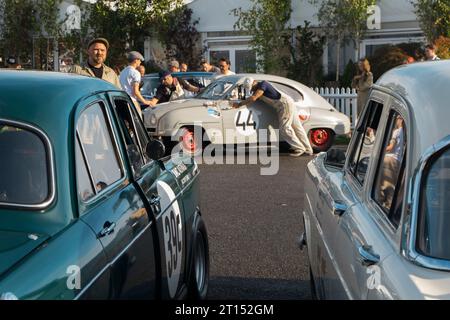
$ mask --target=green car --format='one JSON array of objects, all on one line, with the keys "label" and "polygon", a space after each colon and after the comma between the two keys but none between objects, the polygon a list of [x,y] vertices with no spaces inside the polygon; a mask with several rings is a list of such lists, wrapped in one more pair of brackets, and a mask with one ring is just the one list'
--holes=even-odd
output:
[{"label": "green car", "polygon": [[209,271],[209,255],[207,231],[199,209],[199,170],[194,160],[188,157],[161,158],[165,150],[160,142],[149,138],[143,124],[127,94],[103,80],[68,74],[20,71],[0,71],[0,300],[13,299],[177,299],[189,297],[203,299],[207,295]]}]

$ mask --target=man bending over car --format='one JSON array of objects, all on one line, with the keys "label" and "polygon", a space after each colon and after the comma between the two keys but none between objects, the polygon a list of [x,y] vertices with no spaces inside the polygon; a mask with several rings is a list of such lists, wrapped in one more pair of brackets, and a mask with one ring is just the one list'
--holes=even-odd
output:
[{"label": "man bending over car", "polygon": [[268,81],[261,81],[259,82],[250,77],[244,78],[244,88],[253,94],[248,98],[238,103],[233,103],[233,108],[238,108],[242,106],[248,105],[258,100],[260,100],[268,104],[277,110],[280,132],[281,137],[291,146],[290,155],[294,157],[298,157],[306,153],[308,155],[312,155],[313,151],[307,135],[299,119],[299,116],[293,101],[292,98],[276,90]]}]

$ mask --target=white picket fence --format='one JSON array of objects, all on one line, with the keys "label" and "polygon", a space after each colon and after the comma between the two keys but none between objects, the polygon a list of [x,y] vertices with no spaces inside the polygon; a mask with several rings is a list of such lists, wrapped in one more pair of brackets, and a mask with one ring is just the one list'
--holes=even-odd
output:
[{"label": "white picket fence", "polygon": [[345,114],[350,118],[351,124],[351,128],[354,129],[358,120],[357,117],[357,94],[355,89],[345,88],[316,88],[318,87],[312,89],[325,99],[339,111]]}]

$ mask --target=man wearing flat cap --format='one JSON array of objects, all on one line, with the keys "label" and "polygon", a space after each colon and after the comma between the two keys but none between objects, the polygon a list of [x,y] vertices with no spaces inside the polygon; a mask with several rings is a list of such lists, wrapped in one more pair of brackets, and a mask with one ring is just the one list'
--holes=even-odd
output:
[{"label": "man wearing flat cap", "polygon": [[[176,78],[179,83],[184,90],[187,91],[194,93],[198,93],[200,90],[200,88],[190,83],[189,82],[182,78]],[[169,62],[168,66],[171,73],[180,72],[180,65],[178,61],[177,60],[173,60]]]},{"label": "man wearing flat cap", "polygon": [[105,61],[107,56],[107,52],[109,48],[109,43],[106,39],[102,38],[97,38],[90,41],[88,45],[88,58],[87,62],[82,65],[74,65],[70,72],[82,75],[99,78],[109,82],[121,89],[121,85],[117,76],[113,69],[105,65]]},{"label": "man wearing flat cap", "polygon": [[142,54],[136,51],[132,51],[127,54],[128,66],[121,72],[119,77],[120,83],[122,87],[129,95],[132,98],[137,110],[141,115],[140,105],[139,103],[149,106],[150,104],[150,100],[146,100],[142,95],[140,91],[141,75],[137,69],[141,64],[145,60]]},{"label": "man wearing flat cap", "polygon": [[155,95],[150,102],[151,107],[157,104],[171,101],[177,99],[184,98],[185,94],[183,89],[177,79],[172,76],[170,71],[164,71],[159,74],[161,85],[158,87]]}]

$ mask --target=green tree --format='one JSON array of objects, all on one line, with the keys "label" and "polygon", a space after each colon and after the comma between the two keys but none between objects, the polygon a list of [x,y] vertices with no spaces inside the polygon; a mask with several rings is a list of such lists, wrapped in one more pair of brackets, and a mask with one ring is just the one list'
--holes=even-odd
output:
[{"label": "green tree", "polygon": [[19,1],[15,0],[0,0],[0,36],[5,56],[6,55],[15,55],[22,61],[29,61],[31,58],[31,49],[33,45],[33,36],[39,29],[39,25],[37,17],[35,1],[31,0],[23,0]]},{"label": "green tree", "polygon": [[310,26],[310,22],[306,21],[304,27],[300,26],[296,27],[296,41],[290,47],[291,58],[289,62],[288,71],[288,77],[310,86],[318,86],[321,80],[322,68],[321,59],[323,52],[323,48],[325,41],[325,37],[318,34],[311,30]]},{"label": "green tree", "polygon": [[450,0],[413,0],[412,3],[414,5],[415,11],[420,23],[420,25],[426,36],[429,42],[433,42],[441,36],[450,37]]},{"label": "green tree", "polygon": [[125,58],[124,54],[128,49],[142,50],[145,37],[150,36],[156,29],[156,20],[159,23],[166,23],[168,19],[166,15],[182,5],[183,0],[124,0],[112,2],[109,0],[99,0],[94,4],[89,6],[87,14],[87,24],[92,32],[92,36],[102,36],[108,39],[110,43],[109,58],[111,64],[115,65],[125,63]]},{"label": "green tree", "polygon": [[315,0],[311,0],[311,2],[319,6],[317,17],[318,17],[320,27],[321,27],[328,40],[334,40],[336,44],[336,81],[339,81],[340,71],[340,63],[341,59],[340,55],[341,47],[346,39],[352,39],[354,42],[358,52],[358,57],[360,50],[360,44],[365,32],[367,31],[368,8],[377,2],[374,0],[325,0],[321,1]]},{"label": "green tree", "polygon": [[233,15],[238,18],[234,26],[237,29],[248,32],[253,37],[250,42],[251,46],[255,51],[257,56],[257,65],[267,73],[279,73],[285,65],[281,49],[287,47],[286,40],[289,35],[292,35],[288,25],[292,11],[291,4],[291,0],[251,0],[252,4],[251,8],[247,11],[237,8],[232,10]]},{"label": "green tree", "polygon": [[197,45],[200,35],[195,26],[196,26],[200,20],[192,21],[193,10],[185,6],[184,6],[176,9],[158,19],[159,20],[164,20],[157,23],[157,34],[159,41],[165,45],[165,51],[168,60],[175,59],[181,62],[185,62],[190,66],[198,66],[201,59],[202,52],[202,48],[198,47]]}]

